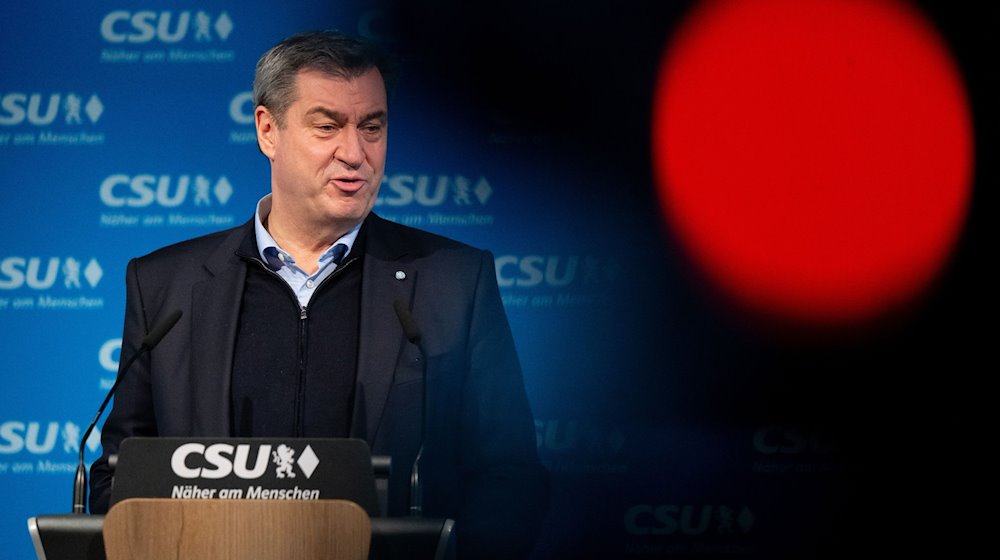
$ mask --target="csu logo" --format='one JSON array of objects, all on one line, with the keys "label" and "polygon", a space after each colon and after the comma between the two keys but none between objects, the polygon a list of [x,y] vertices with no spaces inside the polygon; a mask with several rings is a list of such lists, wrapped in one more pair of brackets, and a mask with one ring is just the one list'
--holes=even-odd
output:
[{"label": "csu logo", "polygon": [[559,288],[578,283],[589,286],[600,286],[614,281],[619,273],[618,261],[608,258],[602,258],[591,256],[582,256],[502,255],[495,258],[495,268],[499,286],[504,288],[515,287],[528,288],[542,285]]},{"label": "csu logo", "polygon": [[251,91],[246,91],[238,94],[230,101],[229,110],[230,117],[236,124],[243,125],[253,125],[255,120],[253,100]]},{"label": "csu logo", "polygon": [[71,125],[83,125],[85,119],[95,125],[103,113],[104,107],[98,96],[92,93],[87,99],[75,93],[35,93],[9,92],[0,96],[0,125],[15,126],[27,122],[36,126],[44,126],[56,123]]},{"label": "csu logo", "polygon": [[453,177],[441,175],[434,179],[427,175],[394,174],[384,176],[380,191],[380,195],[376,200],[376,206],[400,207],[415,204],[426,207],[437,207],[449,201],[456,206],[485,205],[494,191],[484,176],[475,182],[459,175]]},{"label": "csu logo", "polygon": [[121,174],[115,174],[106,178],[101,184],[99,190],[101,200],[106,206],[143,208],[156,204],[163,207],[178,207],[187,200],[190,192],[194,193],[194,206],[213,206],[213,197],[220,205],[226,205],[233,192],[233,188],[224,175],[213,181],[205,175],[183,175],[179,176],[143,174],[132,176]]},{"label": "csu logo", "polygon": [[222,479],[232,475],[245,480],[258,479],[265,474],[272,459],[276,467],[275,474],[277,478],[296,478],[293,466],[297,465],[306,478],[310,478],[320,461],[308,444],[296,461],[294,457],[296,453],[294,449],[284,444],[279,444],[272,452],[272,446],[268,444],[259,445],[243,444],[233,445],[222,443],[207,445],[200,443],[186,443],[177,447],[171,458],[171,468],[176,476],[187,479]]},{"label": "csu logo", "polygon": [[108,340],[102,344],[98,352],[98,360],[102,369],[112,373],[117,373],[119,366],[119,362],[122,345],[122,338],[114,338]]},{"label": "csu logo", "polygon": [[764,426],[755,431],[753,437],[753,442],[755,450],[760,453],[770,455],[797,455],[805,453],[824,454],[834,453],[837,447],[835,439],[833,435],[817,428],[813,428],[782,426]]},{"label": "csu logo", "polygon": [[170,44],[179,43],[185,39],[193,27],[195,42],[211,42],[216,38],[225,42],[233,29],[233,22],[227,13],[223,12],[216,16],[200,10],[196,12],[186,11],[177,12],[165,10],[157,12],[149,10],[143,10],[132,12],[125,10],[116,10],[107,14],[101,21],[100,32],[104,40],[110,43],[124,43],[139,44],[154,41]]},{"label": "csu logo", "polygon": [[[47,454],[56,449],[61,440],[61,449],[66,453],[79,453],[79,444],[82,433],[80,427],[72,422],[50,422],[44,426],[38,422],[7,421],[0,425],[0,454],[14,454],[25,450],[30,453],[38,455]],[[88,438],[86,446],[91,452],[96,451],[100,444],[100,435],[99,430],[95,429]]]},{"label": "csu logo", "polygon": [[747,534],[756,520],[747,506],[738,509],[723,505],[715,506],[711,505],[693,506],[659,505],[655,506],[642,504],[633,506],[627,510],[624,519],[625,530],[631,535],[668,535],[681,534],[691,536],[697,536],[709,534]]},{"label": "csu logo", "polygon": [[36,290],[44,290],[55,286],[61,275],[63,288],[72,289],[81,289],[84,282],[92,288],[96,287],[103,275],[103,271],[97,260],[92,258],[84,266],[81,260],[71,257],[62,258],[56,257],[45,258],[33,257],[9,256],[0,260],[0,289],[15,290],[25,285]]},{"label": "csu logo", "polygon": [[537,447],[541,450],[557,453],[564,452],[583,452],[610,455],[616,454],[620,452],[626,440],[625,435],[620,429],[572,420],[549,420],[545,421],[536,419],[535,424]]}]

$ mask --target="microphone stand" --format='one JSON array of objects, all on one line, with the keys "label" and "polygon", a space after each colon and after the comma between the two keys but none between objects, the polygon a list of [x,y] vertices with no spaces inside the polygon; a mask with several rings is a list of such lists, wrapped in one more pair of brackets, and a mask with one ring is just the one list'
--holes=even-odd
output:
[{"label": "microphone stand", "polygon": [[134,362],[143,354],[153,349],[181,317],[182,313],[179,309],[175,309],[158,322],[143,339],[140,347],[125,363],[111,388],[101,404],[95,417],[86,430],[80,442],[78,463],[74,481],[72,514],[85,514],[87,498],[87,479],[85,459],[86,442],[125,375]]}]

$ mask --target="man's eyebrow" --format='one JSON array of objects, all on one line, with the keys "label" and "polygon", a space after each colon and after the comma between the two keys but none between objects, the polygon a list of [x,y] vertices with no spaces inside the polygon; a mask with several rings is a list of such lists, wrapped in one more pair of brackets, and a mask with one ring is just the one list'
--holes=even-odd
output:
[{"label": "man's eyebrow", "polygon": [[306,116],[309,117],[318,114],[322,115],[332,120],[339,122],[343,122],[347,120],[347,115],[341,112],[328,109],[324,107],[314,107],[306,112]]},{"label": "man's eyebrow", "polygon": [[384,110],[378,110],[370,113],[362,117],[361,122],[379,121],[384,122],[387,120],[387,112]]},{"label": "man's eyebrow", "polygon": [[[316,114],[320,114],[337,122],[344,122],[348,121],[348,117],[345,113],[328,109],[324,107],[315,107],[306,112],[306,117],[311,116]],[[377,110],[365,115],[361,118],[360,122],[381,121],[387,120],[387,112],[384,110]]]}]

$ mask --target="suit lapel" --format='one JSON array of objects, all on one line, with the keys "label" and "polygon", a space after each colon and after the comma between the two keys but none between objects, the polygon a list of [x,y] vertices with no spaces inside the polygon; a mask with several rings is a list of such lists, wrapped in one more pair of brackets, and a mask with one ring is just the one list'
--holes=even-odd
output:
[{"label": "suit lapel", "polygon": [[408,252],[400,243],[400,237],[391,235],[391,225],[372,213],[366,221],[366,245],[362,280],[360,329],[357,381],[351,432],[351,437],[363,438],[374,444],[390,389],[393,383],[397,363],[405,336],[393,306],[398,299],[410,308],[417,271],[412,261],[402,259]]},{"label": "suit lapel", "polygon": [[230,435],[231,395],[231,371],[240,309],[246,276],[245,265],[234,253],[246,235],[252,234],[252,230],[245,227],[234,231],[219,247],[204,265],[211,278],[194,285],[192,290],[191,367],[191,379],[193,410],[193,434],[197,436]]}]

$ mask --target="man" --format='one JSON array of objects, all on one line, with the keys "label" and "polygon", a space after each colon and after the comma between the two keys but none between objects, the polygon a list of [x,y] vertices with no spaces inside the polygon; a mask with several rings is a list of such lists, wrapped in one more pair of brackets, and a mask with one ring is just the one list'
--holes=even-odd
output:
[{"label": "man", "polygon": [[[274,47],[259,60],[254,83],[255,118],[259,147],[271,164],[271,193],[260,201],[253,220],[243,226],[170,246],[129,263],[122,356],[130,356],[153,322],[173,309],[182,309],[183,317],[152,352],[138,360],[124,378],[102,434],[104,454],[92,467],[91,511],[107,510],[110,480],[107,459],[128,436],[357,437],[367,440],[374,454],[392,456],[389,514],[400,515],[408,509],[408,472],[420,445],[423,369],[428,376],[427,438],[422,465],[425,513],[456,518],[460,553],[524,556],[533,539],[545,504],[546,480],[535,450],[533,424],[509,327],[500,300],[491,255],[451,240],[388,222],[371,213],[384,172],[388,116],[384,60],[366,43],[326,31],[292,36]],[[417,324],[426,356],[406,338],[394,305],[406,306]]]}]

